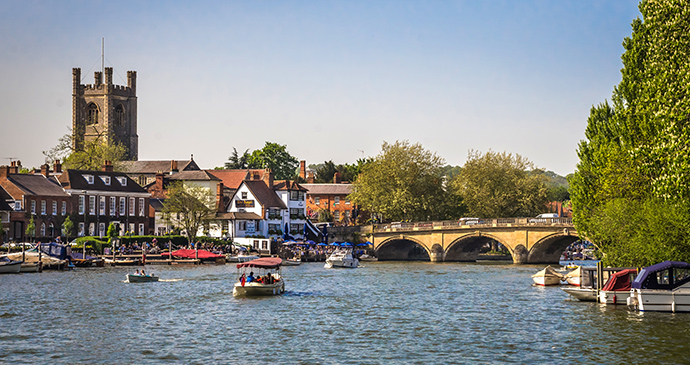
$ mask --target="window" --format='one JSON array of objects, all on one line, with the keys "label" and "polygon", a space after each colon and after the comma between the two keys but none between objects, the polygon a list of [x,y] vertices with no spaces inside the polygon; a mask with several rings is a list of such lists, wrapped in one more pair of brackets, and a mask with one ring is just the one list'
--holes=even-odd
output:
[{"label": "window", "polygon": [[45,215],[46,213],[46,202],[47,201],[43,200],[41,202],[41,215]]},{"label": "window", "polygon": [[131,197],[129,200],[129,216],[134,216],[135,214],[135,198]]},{"label": "window", "polygon": [[334,205],[339,205],[340,199],[340,197],[339,196],[335,196],[334,199]]},{"label": "window", "polygon": [[304,201],[305,199],[305,192],[301,191],[299,191],[298,194],[298,200],[300,201]]},{"label": "window", "polygon": [[120,200],[120,205],[119,212],[120,216],[124,216],[126,213],[126,201],[124,197],[121,197]]},{"label": "window", "polygon": [[106,232],[105,231],[105,223],[101,222],[100,224],[99,222],[99,228],[98,235],[101,237],[105,236]]},{"label": "window", "polygon": [[125,113],[124,108],[122,104],[118,104],[115,109],[114,112],[114,121],[115,126],[120,127],[124,125],[125,123]]},{"label": "window", "polygon": [[36,214],[36,201],[32,200],[31,203],[31,214]]},{"label": "window", "polygon": [[297,191],[290,191],[290,198],[289,200],[293,201],[297,201],[299,198],[299,192]]},{"label": "window", "polygon": [[333,213],[334,220],[336,220],[336,221],[340,219],[340,211],[336,210]]},{"label": "window", "polygon": [[[95,208],[96,202],[95,196],[89,196],[89,214],[91,215],[95,215],[96,211],[96,206]],[[93,228],[89,231],[93,232]]]},{"label": "window", "polygon": [[267,250],[268,248],[268,241],[264,240],[261,241],[262,248],[263,250]]},{"label": "window", "polygon": [[145,224],[141,223],[139,225],[139,235],[143,235],[145,234],[144,229],[144,225]]},{"label": "window", "polygon": [[79,214],[82,215],[84,214],[85,210],[85,197],[87,196],[79,196]]},{"label": "window", "polygon": [[80,222],[78,225],[78,236],[83,236],[85,235],[84,228],[85,230],[85,226],[83,222]]},{"label": "window", "polygon": [[105,196],[101,196],[99,200],[99,214],[100,216],[104,216],[106,213],[106,198]]},{"label": "window", "polygon": [[127,186],[127,178],[122,176],[115,177],[119,182],[121,186]]},{"label": "window", "polygon": [[94,184],[94,176],[92,175],[82,175],[89,185],[90,184]]},{"label": "window", "polygon": [[40,233],[41,237],[45,237],[46,235],[46,227],[45,223],[41,223],[40,229]]},{"label": "window", "polygon": [[21,201],[17,200],[16,202],[15,200],[14,206],[14,210],[17,211],[21,211]]},{"label": "window", "polygon": [[53,201],[52,204],[52,215],[57,215],[57,201]]},{"label": "window", "polygon": [[279,235],[281,232],[281,225],[279,224],[270,224],[269,222],[268,227],[268,233],[271,234]]},{"label": "window", "polygon": [[95,234],[95,223],[90,223],[89,226],[89,234],[90,236],[94,236]]},{"label": "window", "polygon": [[238,230],[242,231],[246,231],[246,221],[238,221]]},{"label": "window", "polygon": [[86,121],[86,125],[90,125],[97,124],[98,122],[98,116],[99,112],[97,104],[91,103],[88,106],[87,110]]},{"label": "window", "polygon": [[116,216],[116,206],[117,204],[116,199],[117,201],[116,197],[110,197],[110,206],[109,208],[110,216]]},{"label": "window", "polygon": [[300,208],[290,208],[290,218],[293,219],[303,219],[304,217],[304,210]]},{"label": "window", "polygon": [[319,205],[320,203],[320,196],[319,198],[318,196],[314,198],[314,201],[316,205]]},{"label": "window", "polygon": [[144,202],[145,202],[144,198],[139,198],[139,216],[145,216],[145,206]]},{"label": "window", "polygon": [[343,199],[345,200],[345,204],[349,204],[347,205],[351,204],[350,201],[349,197],[347,196]]},{"label": "window", "polygon": [[62,201],[61,206],[61,215],[66,215],[66,211],[67,209],[66,204],[67,206],[66,201]]},{"label": "window", "polygon": [[101,180],[105,183],[104,184],[108,186],[111,185],[111,177],[109,176],[100,176]]},{"label": "window", "polygon": [[129,231],[130,232],[132,233],[130,234],[134,234],[135,232],[135,224],[133,223],[129,223],[128,227]]},{"label": "window", "polygon": [[246,192],[242,192],[241,194],[241,198],[243,199],[247,199],[248,195],[248,193]]}]

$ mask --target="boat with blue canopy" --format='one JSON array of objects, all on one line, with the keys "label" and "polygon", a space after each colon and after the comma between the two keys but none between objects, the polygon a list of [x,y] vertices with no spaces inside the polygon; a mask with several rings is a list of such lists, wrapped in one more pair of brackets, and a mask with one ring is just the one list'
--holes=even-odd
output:
[{"label": "boat with blue canopy", "polygon": [[643,311],[686,312],[690,312],[690,264],[685,262],[673,261],[665,261],[642,269],[631,285],[630,297],[627,302],[628,306],[632,309]]}]

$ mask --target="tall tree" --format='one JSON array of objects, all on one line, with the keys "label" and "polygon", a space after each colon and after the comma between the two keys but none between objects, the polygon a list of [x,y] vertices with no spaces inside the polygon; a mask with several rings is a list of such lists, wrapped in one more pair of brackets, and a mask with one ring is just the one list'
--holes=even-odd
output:
[{"label": "tall tree", "polygon": [[248,161],[249,168],[269,168],[273,171],[275,178],[281,180],[294,178],[298,172],[299,161],[289,153],[286,145],[281,145],[267,141],[262,149],[253,151]]},{"label": "tall tree", "polygon": [[105,160],[113,162],[115,170],[121,171],[124,167],[116,162],[125,160],[128,151],[126,147],[122,144],[107,145],[104,141],[103,135],[93,140],[84,142],[84,150],[74,150],[72,146],[72,134],[68,133],[61,137],[56,146],[47,151],[43,151],[47,163],[57,160],[61,160],[64,168],[69,169],[94,170],[100,170]]},{"label": "tall tree", "polygon": [[168,190],[168,196],[165,200],[162,211],[165,219],[186,231],[189,242],[193,242],[196,237],[198,230],[203,226],[208,225],[211,220],[215,217],[214,202],[214,197],[210,190],[201,186],[191,185],[185,185],[181,182],[174,182],[169,185]]},{"label": "tall tree", "polygon": [[426,150],[419,144],[412,144],[408,141],[397,141],[392,144],[384,142],[382,146],[382,152],[370,163],[365,165],[362,172],[353,184],[353,191],[350,196],[351,201],[367,211],[383,215],[384,219],[399,220],[418,220],[441,219],[447,218],[458,213],[459,206],[457,198],[445,190],[443,184],[443,168],[444,160],[436,154]]},{"label": "tall tree", "polygon": [[524,157],[504,152],[500,153],[489,151],[484,154],[474,151],[470,151],[467,161],[459,175],[450,181],[450,189],[454,191],[461,196],[468,210],[468,214],[475,217],[488,218],[528,216],[533,216],[540,213],[545,209],[547,188],[546,189],[544,174],[530,174],[534,169],[533,164]]},{"label": "tall tree", "polygon": [[245,150],[243,154],[239,155],[236,149],[233,146],[233,151],[232,155],[228,158],[228,162],[225,163],[224,166],[225,169],[246,169],[249,167],[248,162],[250,158],[249,149]]},{"label": "tall tree", "polygon": [[[632,36],[624,40],[623,66],[621,83],[614,87],[611,106],[607,101],[591,109],[585,136],[578,149],[579,162],[570,182],[575,224],[578,232],[593,240],[605,255],[604,264],[619,266],[636,266],[650,263],[649,258],[685,260],[690,259],[690,253],[682,248],[684,240],[667,241],[669,237],[682,237],[688,225],[676,223],[690,221],[690,212],[684,208],[690,198],[690,115],[690,39],[686,35],[690,26],[690,2],[675,0],[642,0],[639,6],[643,19],[635,19],[632,24]],[[661,225],[665,212],[674,212],[677,217]],[[640,211],[646,212],[647,216],[639,216]]]}]

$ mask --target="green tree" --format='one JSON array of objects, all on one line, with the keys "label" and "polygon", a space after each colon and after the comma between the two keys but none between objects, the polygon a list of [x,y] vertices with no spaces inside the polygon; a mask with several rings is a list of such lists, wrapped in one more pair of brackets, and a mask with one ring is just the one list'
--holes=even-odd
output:
[{"label": "green tree", "polygon": [[195,185],[185,185],[181,182],[174,182],[169,185],[168,190],[168,196],[165,200],[163,208],[164,219],[171,221],[173,224],[180,227],[186,231],[186,235],[190,243],[195,240],[198,230],[203,226],[207,226],[215,216],[214,204],[215,204],[214,196],[209,189]]},{"label": "green tree", "polygon": [[[683,1],[644,0],[638,5],[644,20],[637,19],[632,22],[632,36],[624,40],[622,80],[614,89],[611,104],[605,102],[591,108],[584,140],[579,145],[577,170],[569,180],[574,211],[574,222],[578,231],[598,245],[604,255],[604,264],[618,266],[625,265],[636,266],[650,263],[647,257],[679,259],[685,255],[677,248],[683,246],[683,238],[671,243],[660,237],[685,237],[676,233],[686,230],[683,224],[675,224],[678,220],[687,222],[686,206],[690,197],[690,132],[690,40],[685,35],[690,27],[690,3]],[[664,225],[658,223],[666,212],[675,212],[677,218]],[[646,212],[647,216],[639,216],[640,211]]]},{"label": "green tree", "polygon": [[30,237],[32,242],[34,241],[36,228],[34,220],[34,216],[32,215],[30,220],[25,230],[25,234]]},{"label": "green tree", "polygon": [[267,141],[262,149],[253,151],[248,161],[249,168],[269,168],[273,171],[275,178],[279,180],[292,179],[297,175],[297,169],[299,164],[299,160],[288,153],[286,145],[281,145]]},{"label": "green tree", "polygon": [[314,174],[315,182],[320,183],[329,183],[333,182],[333,177],[337,170],[336,166],[332,160],[326,161],[324,163],[317,166]]},{"label": "green tree", "polygon": [[517,154],[489,152],[484,154],[471,150],[468,159],[460,174],[449,183],[451,189],[461,196],[470,216],[486,218],[533,216],[543,212],[547,201],[546,196],[547,190],[543,173],[530,173],[536,169],[529,160]]},{"label": "green tree", "polygon": [[63,233],[66,237],[66,241],[69,242],[69,239],[72,234],[74,230],[74,224],[71,219],[70,216],[66,216],[65,219],[62,224],[62,229]]},{"label": "green tree", "polygon": [[458,214],[460,208],[457,197],[443,188],[443,168],[444,160],[435,154],[426,150],[419,144],[412,144],[408,141],[397,141],[392,144],[384,142],[382,146],[382,152],[369,163],[365,164],[362,172],[353,183],[352,192],[349,197],[353,203],[370,212],[381,214],[387,219],[396,220],[417,220],[444,219]]},{"label": "green tree", "polygon": [[57,160],[61,160],[64,168],[69,169],[94,170],[99,170],[102,168],[104,161],[112,161],[115,170],[122,171],[124,167],[122,164],[117,164],[117,162],[125,160],[128,150],[123,144],[117,144],[109,145],[103,141],[105,138],[101,135],[93,140],[85,142],[83,150],[75,150],[72,146],[72,134],[68,133],[60,138],[57,145],[48,151],[43,151],[47,163]]},{"label": "green tree", "polygon": [[239,155],[236,149],[233,146],[233,151],[232,155],[228,158],[228,162],[225,163],[224,166],[225,169],[247,169],[249,166],[248,162],[250,158],[249,149],[245,150],[243,154]]}]

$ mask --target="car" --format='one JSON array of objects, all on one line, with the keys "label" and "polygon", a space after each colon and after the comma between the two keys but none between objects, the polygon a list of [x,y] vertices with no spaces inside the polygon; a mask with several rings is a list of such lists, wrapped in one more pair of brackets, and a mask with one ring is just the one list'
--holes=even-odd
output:
[{"label": "car", "polygon": [[550,223],[554,221],[552,220],[560,217],[557,213],[543,213],[541,214],[540,214],[534,218],[530,219],[530,223]]},{"label": "car", "polygon": [[475,225],[480,223],[479,218],[469,218],[465,217],[467,218],[460,218],[458,222],[458,225]]}]

